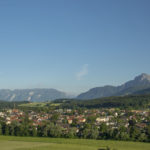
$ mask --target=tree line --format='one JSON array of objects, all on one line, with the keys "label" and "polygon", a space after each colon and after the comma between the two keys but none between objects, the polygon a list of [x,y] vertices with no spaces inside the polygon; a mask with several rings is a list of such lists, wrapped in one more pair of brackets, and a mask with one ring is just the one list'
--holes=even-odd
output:
[{"label": "tree line", "polygon": [[53,102],[55,103],[63,103],[57,108],[85,108],[89,109],[98,108],[118,108],[127,109],[129,108],[134,109],[149,108],[150,106],[150,95],[131,95],[127,96],[118,96],[102,98],[95,99],[89,100],[75,100],[75,99],[63,101],[64,100],[57,100]]},{"label": "tree line", "polygon": [[[23,136],[44,137],[50,137],[61,138],[59,137],[66,138],[79,138],[90,139],[113,140],[134,141],[146,142],[150,142],[150,125],[144,128],[140,129],[134,124],[136,124],[135,120],[129,120],[129,127],[127,128],[123,126],[117,127],[119,128],[114,128],[114,129],[108,126],[104,123],[102,123],[98,126],[94,124],[94,119],[89,118],[87,122],[82,124],[77,124],[76,120],[73,121],[72,125],[68,126],[66,125],[68,124],[64,122],[63,126],[57,123],[54,117],[54,120],[44,121],[39,125],[38,126],[34,126],[32,121],[28,119],[28,118],[27,114],[23,119],[21,123],[19,123],[16,121],[14,121],[10,124],[6,124],[4,120],[0,118],[0,135],[19,136]],[[62,127],[67,126],[66,128]]]}]

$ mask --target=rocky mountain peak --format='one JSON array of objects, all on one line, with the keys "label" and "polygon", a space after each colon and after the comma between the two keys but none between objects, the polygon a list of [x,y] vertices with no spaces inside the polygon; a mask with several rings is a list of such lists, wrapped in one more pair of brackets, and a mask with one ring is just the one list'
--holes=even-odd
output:
[{"label": "rocky mountain peak", "polygon": [[82,93],[76,98],[81,99],[93,99],[103,97],[114,96],[127,95],[137,92],[141,90],[146,90],[144,89],[150,88],[150,75],[146,74],[147,73],[142,73],[142,74],[134,78],[134,79],[127,82],[119,86],[113,87],[114,86],[107,87],[109,86],[99,87],[91,89],[88,91],[84,93]]},{"label": "rocky mountain peak", "polygon": [[146,80],[150,82],[150,75],[146,74],[147,73],[142,73],[142,74],[136,77],[135,80],[138,81],[142,81]]}]

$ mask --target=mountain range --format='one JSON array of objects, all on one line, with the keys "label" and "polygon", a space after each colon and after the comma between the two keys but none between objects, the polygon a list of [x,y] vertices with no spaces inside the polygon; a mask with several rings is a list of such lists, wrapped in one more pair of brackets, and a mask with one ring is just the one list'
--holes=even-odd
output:
[{"label": "mountain range", "polygon": [[[75,98],[76,99],[84,100],[100,98],[104,97],[115,96],[120,96],[136,94],[150,94],[150,75],[144,73],[134,78],[134,80],[129,81],[119,86],[111,86],[107,85],[107,86],[93,88],[88,91],[84,93],[82,93]],[[69,98],[71,97],[67,94],[67,93],[59,91],[55,89],[40,89],[36,88],[38,89],[15,89],[17,90],[1,89],[0,92],[0,100],[11,101],[29,101],[36,102],[51,101],[56,99]]]},{"label": "mountain range", "polygon": [[77,99],[84,99],[82,100],[90,99],[94,99],[103,97],[116,96],[120,96],[136,94],[150,94],[150,75],[144,73],[134,78],[134,80],[129,81],[119,86],[106,86],[93,88],[88,91],[77,96]]},{"label": "mountain range", "polygon": [[11,101],[34,101],[32,102],[37,101],[35,102],[49,101],[61,98],[65,98],[67,97],[66,93],[59,91],[55,89],[21,89],[11,90],[7,89],[4,89],[0,90],[0,100]]}]

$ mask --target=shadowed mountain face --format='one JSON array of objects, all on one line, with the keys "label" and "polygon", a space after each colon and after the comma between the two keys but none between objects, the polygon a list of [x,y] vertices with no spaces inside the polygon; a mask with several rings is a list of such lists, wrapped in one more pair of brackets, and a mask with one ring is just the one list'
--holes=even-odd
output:
[{"label": "shadowed mountain face", "polygon": [[2,89],[4,90],[0,90],[0,100],[13,101],[35,101],[37,102],[48,101],[61,98],[65,98],[66,96],[66,94],[57,90],[53,89],[22,89],[12,90],[8,90]]},{"label": "shadowed mountain face", "polygon": [[[110,86],[98,87],[91,89],[88,91],[79,95],[78,97],[77,95],[77,99],[92,99],[104,97],[113,96],[117,96],[133,94],[137,93],[136,94],[140,93],[141,90],[144,90],[150,88],[150,75],[148,75],[144,73],[136,77],[134,78],[136,79],[127,82],[124,84],[120,86],[114,87],[116,86]],[[148,90],[147,91],[148,93]]]}]

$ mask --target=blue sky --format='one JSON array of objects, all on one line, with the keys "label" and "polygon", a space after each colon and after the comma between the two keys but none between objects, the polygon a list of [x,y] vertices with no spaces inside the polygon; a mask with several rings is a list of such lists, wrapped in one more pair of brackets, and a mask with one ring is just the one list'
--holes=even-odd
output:
[{"label": "blue sky", "polygon": [[150,74],[150,2],[149,0],[23,0],[0,0],[0,89],[7,88],[11,89],[20,88],[54,88],[71,93],[80,93],[94,87],[106,85],[119,85],[129,80],[142,73],[146,73]]}]

